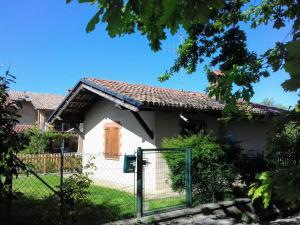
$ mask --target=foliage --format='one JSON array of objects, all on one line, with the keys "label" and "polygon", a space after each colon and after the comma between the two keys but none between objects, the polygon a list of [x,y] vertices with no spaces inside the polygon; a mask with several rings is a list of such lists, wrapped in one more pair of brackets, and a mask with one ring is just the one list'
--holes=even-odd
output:
[{"label": "foliage", "polygon": [[73,204],[75,203],[73,202],[83,201],[86,199],[89,192],[88,190],[92,182],[87,176],[81,173],[75,173],[69,177],[65,180],[64,179],[63,185],[62,192],[65,199],[69,202]]},{"label": "foliage", "polygon": [[57,139],[62,141],[64,137],[65,139],[68,138],[72,136],[72,134],[63,132],[59,132],[51,130],[43,131],[42,131],[36,127],[27,130],[25,134],[25,135],[29,141],[28,142],[28,143],[22,151],[24,153],[33,154],[37,154],[44,153],[46,149],[49,145],[51,140]]},{"label": "foliage", "polygon": [[254,156],[249,157],[249,156],[245,154],[241,154],[238,160],[237,159],[235,165],[238,169],[240,177],[240,180],[246,184],[247,186],[251,184],[252,184],[255,179],[257,174],[262,172],[266,170],[266,163],[264,159],[263,154],[257,154],[257,155],[253,157]]},{"label": "foliage", "polygon": [[299,190],[300,182],[300,165],[285,169],[280,169],[272,171],[268,171],[257,175],[257,182],[253,183],[250,187],[248,194],[254,202],[258,198],[262,198],[265,209],[269,206],[272,199],[273,198],[281,200],[289,204],[293,207],[299,205],[300,199],[300,188]]},{"label": "foliage", "polygon": [[[170,30],[172,34],[175,34],[181,26],[188,30],[191,26],[191,24],[199,22],[206,23],[209,18],[209,14],[214,12],[214,9],[221,7],[223,4],[223,0],[212,0],[208,2],[195,0],[189,1],[175,1],[165,0],[143,1],[133,0],[129,1],[117,0],[110,1],[106,0],[102,1],[92,0],[78,0],[79,3],[88,3],[97,6],[97,11],[96,13],[87,25],[86,31],[90,32],[94,30],[96,25],[100,22],[107,24],[106,29],[110,37],[122,36],[126,34],[130,34],[138,30],[142,35],[146,35],[150,43],[151,48],[156,51],[160,49],[160,40],[166,39],[166,29]],[[67,4],[73,0],[66,0]]]},{"label": "foliage", "polygon": [[[268,169],[270,170],[257,175],[257,181],[251,185],[248,194],[254,202],[257,198],[262,198],[265,209],[270,205],[271,200],[281,200],[295,207],[299,203],[300,197],[300,163],[299,165],[300,157],[300,129],[299,116],[297,112],[291,112],[275,119],[268,135],[265,157],[268,163]],[[283,154],[284,158],[284,167],[279,160],[279,154]]]},{"label": "foliage", "polygon": [[36,154],[43,153],[46,148],[48,143],[47,141],[48,140],[44,138],[43,132],[36,127],[32,128],[27,131],[26,131],[25,135],[28,139],[29,140],[27,145],[26,145],[24,150],[22,150],[23,153],[34,154]]},{"label": "foliage", "polygon": [[[218,85],[214,84],[208,87],[209,94],[226,103],[225,112],[233,112],[241,110],[235,104],[241,98],[249,102],[254,93],[253,84],[257,83],[263,77],[268,77],[270,68],[274,71],[285,69],[290,76],[281,86],[287,91],[297,91],[300,87],[300,71],[299,67],[300,59],[300,2],[296,0],[264,0],[260,1],[244,0],[231,1],[227,0],[200,1],[182,0],[177,1],[163,0],[144,1],[136,0],[124,1],[120,0],[78,0],[79,3],[89,3],[97,7],[97,12],[87,25],[87,32],[94,30],[96,25],[101,22],[107,24],[106,30],[111,37],[127,35],[137,31],[148,38],[151,48],[156,51],[160,49],[161,41],[166,39],[166,30],[174,35],[181,27],[188,36],[178,50],[178,56],[173,66],[158,79],[165,81],[183,68],[190,74],[196,72],[197,64],[206,62],[207,75],[209,80],[213,70],[218,67],[224,75],[218,77]],[[278,40],[274,47],[265,51],[262,55],[258,55],[254,52],[249,51],[246,42],[247,38],[245,33],[239,25],[246,23],[253,29],[262,25],[272,24],[274,29],[281,29],[291,24],[291,29],[284,40]],[[73,0],[67,0],[68,4]]]},{"label": "foliage", "polygon": [[280,103],[276,103],[273,98],[266,98],[260,103],[266,106],[279,108],[285,110],[289,109],[284,105]]},{"label": "foliage", "polygon": [[267,161],[271,164],[277,163],[273,162],[277,154],[282,152],[291,153],[300,153],[300,119],[298,113],[291,112],[287,114],[285,113],[282,115],[273,119],[272,125],[268,133],[267,137],[267,141],[265,153],[265,157]]},{"label": "foliage", "polygon": [[21,147],[21,137],[15,132],[14,127],[18,121],[17,120],[18,116],[16,112],[17,108],[20,107],[17,103],[9,99],[8,93],[9,85],[15,81],[15,77],[7,70],[4,75],[0,75],[0,200],[6,192],[7,194],[10,183],[13,174],[17,174],[17,170],[16,166],[12,163],[12,154],[16,153]]},{"label": "foliage", "polygon": [[298,104],[300,103],[296,104],[295,109],[294,107],[295,112],[300,113],[300,104]]},{"label": "foliage", "polygon": [[[232,189],[232,185],[236,177],[236,172],[233,163],[236,156],[237,152],[232,149],[229,144],[220,142],[216,137],[211,134],[206,135],[202,133],[186,136],[176,136],[178,137],[164,139],[162,144],[164,148],[192,148],[192,168],[193,190],[193,194],[196,201],[202,202],[211,201],[213,193],[216,200],[223,200]],[[183,191],[185,186],[184,179],[185,174],[184,169],[184,165],[185,161],[184,154],[175,152],[174,153],[166,152],[163,156],[166,160],[171,173],[172,187],[175,191]]]}]

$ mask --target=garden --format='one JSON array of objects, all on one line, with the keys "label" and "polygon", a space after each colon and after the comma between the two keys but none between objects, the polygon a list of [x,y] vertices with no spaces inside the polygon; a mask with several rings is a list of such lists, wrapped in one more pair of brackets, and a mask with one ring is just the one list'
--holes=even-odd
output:
[{"label": "garden", "polygon": [[[16,103],[6,103],[6,91],[10,82],[4,79],[0,91],[1,109],[8,118],[2,121],[2,127],[0,147],[0,196],[1,220],[5,221],[10,220],[10,224],[51,224],[55,223],[72,224],[98,224],[136,216],[134,187],[132,193],[119,188],[107,187],[93,181],[82,171],[80,158],[72,157],[66,161],[68,169],[62,178],[58,171],[59,162],[49,160],[45,157],[39,158],[39,162],[20,166],[14,158],[21,150],[26,149],[27,154],[41,154],[44,144],[37,144],[50,133],[32,132],[28,142],[28,137],[15,132],[13,128],[17,121],[14,109]],[[268,134],[266,147],[263,155],[251,159],[244,154],[237,143],[232,142],[225,136],[206,133],[200,130],[194,133],[187,133],[171,138],[164,139],[162,144],[164,148],[179,149],[188,148],[192,149],[192,190],[194,206],[205,203],[233,199],[241,197],[250,197],[264,215],[265,209],[283,206],[288,209],[299,210],[300,182],[299,148],[300,144],[300,125],[299,113],[296,108],[289,111],[285,111],[280,115],[274,117]],[[168,167],[172,191],[179,193],[183,193],[185,187],[184,158],[175,152],[172,154],[162,154]],[[145,202],[149,210],[155,210],[184,203],[183,197],[173,197],[171,198],[149,199]],[[68,137],[52,131],[50,136],[63,139]],[[40,170],[38,175],[31,172],[36,169]],[[26,157],[22,160],[26,161]]]}]

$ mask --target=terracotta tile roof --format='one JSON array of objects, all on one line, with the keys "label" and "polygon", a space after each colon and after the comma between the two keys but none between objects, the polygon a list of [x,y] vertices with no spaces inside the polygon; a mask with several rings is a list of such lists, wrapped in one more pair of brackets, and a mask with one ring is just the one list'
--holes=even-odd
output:
[{"label": "terracotta tile roof", "polygon": [[29,125],[21,124],[17,124],[14,128],[14,130],[18,133],[24,132],[25,131],[35,126],[33,125]]},{"label": "terracotta tile roof", "polygon": [[62,95],[43,93],[38,93],[23,91],[18,91],[10,90],[9,93],[9,98],[16,101],[20,100],[31,102],[35,109],[50,110],[55,110],[56,108],[59,104],[64,98],[64,96]]},{"label": "terracotta tile roof", "polygon": [[[97,85],[101,86],[119,94],[129,97],[141,103],[141,107],[157,107],[178,109],[195,110],[208,110],[219,111],[223,109],[224,105],[214,99],[209,97],[203,93],[188,91],[183,91],[172,89],[165,88],[155,87],[139,84],[132,84],[118,81],[106,80],[95,78],[84,78],[84,80],[89,81]],[[269,112],[274,113],[278,112],[278,109],[257,104],[252,104],[254,112],[261,113],[265,113]]]}]

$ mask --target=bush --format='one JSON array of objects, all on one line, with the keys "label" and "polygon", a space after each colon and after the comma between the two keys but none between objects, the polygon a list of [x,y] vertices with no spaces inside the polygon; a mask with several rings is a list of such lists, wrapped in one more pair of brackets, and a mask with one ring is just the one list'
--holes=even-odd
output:
[{"label": "bush", "polygon": [[72,205],[76,202],[84,201],[86,198],[88,194],[88,190],[92,182],[88,177],[83,174],[79,173],[75,173],[69,177],[63,182],[63,186],[62,190],[64,198]]},{"label": "bush", "polygon": [[[219,141],[216,137],[211,134],[206,135],[202,133],[186,136],[176,136],[178,137],[164,139],[162,145],[165,148],[192,148],[192,172],[193,196],[195,201],[201,203],[212,201],[213,194],[215,200],[223,200],[232,196],[234,182],[237,174],[235,169],[234,162],[239,152],[229,144]],[[184,178],[184,155],[180,153],[171,153],[167,152],[163,154],[170,170],[173,190],[178,191],[183,191],[185,187]]]},{"label": "bush", "polygon": [[[268,163],[268,169],[269,170],[257,175],[256,182],[250,185],[250,189],[248,195],[254,200],[261,197],[264,207],[267,208],[273,200],[273,202],[279,201],[283,201],[293,207],[299,206],[300,198],[300,167],[299,163],[300,149],[300,117],[298,112],[292,112],[288,115],[284,114],[273,122],[273,124],[267,138],[267,144],[265,154],[265,158]],[[280,155],[284,157],[280,160]]]},{"label": "bush", "polygon": [[28,140],[27,142],[28,142],[24,149],[23,148],[22,153],[29,154],[39,154],[47,152],[52,152],[53,150],[51,144],[52,146],[52,140],[56,140],[61,144],[63,139],[67,139],[73,136],[71,135],[74,135],[70,133],[60,132],[52,130],[42,131],[36,127],[34,127],[24,133],[26,134],[24,134]]},{"label": "bush", "polygon": [[285,121],[288,119],[279,117],[275,120],[268,134],[267,140],[267,144],[265,153],[265,157],[271,167],[277,166],[278,162],[278,157],[277,159],[278,154],[283,153],[287,155],[292,155],[295,157],[299,157],[300,153],[300,122],[296,120]]},{"label": "bush", "polygon": [[240,177],[240,180],[246,184],[248,186],[255,180],[256,174],[263,172],[266,168],[266,163],[264,159],[263,154],[258,153],[256,156],[252,157],[250,157],[244,154],[242,154],[240,158],[235,164],[236,168],[238,168],[239,173]]},{"label": "bush", "polygon": [[24,151],[23,149],[22,153],[31,154],[35,154],[44,153],[45,148],[46,149],[48,142],[46,138],[44,136],[43,132],[36,127],[34,127],[26,131],[25,135],[28,139],[29,140],[27,146],[26,144]]}]

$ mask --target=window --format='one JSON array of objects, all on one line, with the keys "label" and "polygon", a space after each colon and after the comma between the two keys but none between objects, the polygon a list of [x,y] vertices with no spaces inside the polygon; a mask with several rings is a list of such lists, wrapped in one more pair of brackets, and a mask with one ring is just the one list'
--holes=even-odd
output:
[{"label": "window", "polygon": [[110,123],[106,123],[104,127],[104,154],[106,159],[110,159],[119,160],[120,154],[120,124],[115,122],[108,122]]},{"label": "window", "polygon": [[197,119],[199,120],[192,119],[190,119],[187,121],[180,120],[180,124],[181,130],[180,134],[183,135],[192,134],[196,134],[200,132],[201,131],[205,133],[206,133],[207,127],[207,125],[205,121],[203,120]]}]

